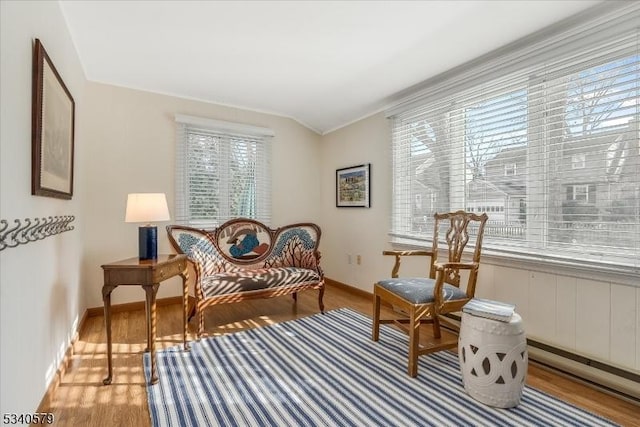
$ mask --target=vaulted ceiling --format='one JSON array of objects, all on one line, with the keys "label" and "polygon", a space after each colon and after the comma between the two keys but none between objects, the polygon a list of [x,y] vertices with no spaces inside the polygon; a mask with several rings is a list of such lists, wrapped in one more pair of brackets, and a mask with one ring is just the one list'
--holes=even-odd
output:
[{"label": "vaulted ceiling", "polygon": [[594,5],[597,1],[435,1],[61,1],[61,6],[88,80],[292,117],[319,133],[325,133],[381,110],[395,101],[404,89]]}]

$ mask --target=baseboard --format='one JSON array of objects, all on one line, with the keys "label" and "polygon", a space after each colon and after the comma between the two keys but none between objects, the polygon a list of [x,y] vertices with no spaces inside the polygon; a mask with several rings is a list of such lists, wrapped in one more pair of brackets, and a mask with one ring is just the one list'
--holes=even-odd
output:
[{"label": "baseboard", "polygon": [[[638,385],[640,381],[640,375],[587,358],[534,340],[527,339],[529,359],[538,366],[552,371],[557,374],[562,375],[634,404],[640,405],[640,389]],[[335,280],[325,278],[325,283],[355,295],[366,298],[372,298],[374,294]],[[456,333],[455,326],[459,326],[460,316],[452,314],[446,316],[455,328],[447,327]],[[396,307],[391,308],[397,311]]]},{"label": "baseboard", "polygon": [[[145,310],[145,301],[137,301],[134,302],[111,305],[111,314],[116,313],[140,310]],[[156,300],[156,306],[163,306],[177,304],[182,304],[182,297],[180,296],[161,298]],[[88,317],[104,316],[104,308],[102,307],[87,308]],[[193,307],[195,303],[195,297],[189,295],[189,306]]]},{"label": "baseboard", "polygon": [[66,350],[63,358],[59,365],[53,378],[49,384],[45,393],[39,404],[36,412],[41,413],[49,411],[45,410],[50,407],[50,400],[59,386],[71,362],[73,355],[73,349],[85,324],[88,317],[88,310],[85,310],[79,321],[76,329],[73,333],[73,337]]},{"label": "baseboard", "polygon": [[[640,382],[640,375],[623,369],[619,368],[546,344],[527,338],[527,348],[530,361],[540,367],[574,380],[603,392],[640,406],[640,390],[637,386]],[[460,315],[450,314],[446,316],[459,326]]]},{"label": "baseboard", "polygon": [[[101,316],[104,314],[104,307],[95,307],[93,308],[88,308],[83,314],[78,324],[77,328],[61,362],[38,407],[37,412],[45,412],[50,405],[50,400],[59,386],[62,379],[73,357],[73,349],[86,322],[87,318]],[[138,310],[145,310],[145,301],[111,305],[111,313],[115,313]],[[157,306],[164,306],[174,304],[182,304],[182,296],[174,297],[161,298],[156,301]],[[195,298],[189,295],[189,303],[192,308],[195,304]]]},{"label": "baseboard", "polygon": [[371,299],[373,298],[373,293],[369,292],[344,283],[339,281],[324,277],[326,278],[324,280],[326,285],[332,286],[340,289],[347,292],[360,297]]},{"label": "baseboard", "polygon": [[[528,348],[530,361],[541,367],[563,375],[634,404],[640,405],[640,392],[638,385],[639,375],[588,359],[579,355],[528,339]],[[104,312],[103,307],[88,308],[79,321],[78,326],[56,373],[38,407],[38,412],[43,412],[48,406],[49,400],[57,389],[72,359],[74,346],[78,339],[88,317],[102,316]],[[373,294],[369,292],[332,279],[325,278],[325,283],[357,296],[369,299],[373,298]],[[112,305],[111,312],[115,313],[145,309],[145,301]],[[157,306],[163,306],[182,303],[182,296],[157,299]],[[195,301],[194,296],[189,296],[190,307],[194,307]],[[450,320],[459,321],[459,316],[449,315]]]},{"label": "baseboard", "polygon": [[535,342],[529,342],[528,349],[529,359],[538,366],[569,378],[636,405],[640,405],[640,392],[638,375],[600,363],[600,367],[590,366],[588,358],[586,363],[581,359],[585,357],[580,356],[576,359],[557,354],[555,348],[547,346],[543,349],[537,347]]}]

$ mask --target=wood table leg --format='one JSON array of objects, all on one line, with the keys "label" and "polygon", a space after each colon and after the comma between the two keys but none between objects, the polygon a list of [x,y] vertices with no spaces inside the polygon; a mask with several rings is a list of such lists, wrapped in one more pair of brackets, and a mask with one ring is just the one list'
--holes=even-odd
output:
[{"label": "wood table leg", "polygon": [[156,327],[156,296],[159,285],[158,283],[151,285],[144,285],[146,296],[146,301],[149,308],[147,312],[148,337],[147,338],[150,351],[151,377],[149,383],[152,385],[157,383],[158,379],[156,370],[155,349]]},{"label": "wood table leg", "polygon": [[[149,384],[156,384],[159,380],[157,370],[155,347],[157,322],[156,303],[157,292],[162,281],[178,275],[183,277],[183,295],[185,306],[188,306],[188,271],[187,256],[182,255],[162,255],[156,259],[142,260],[137,257],[102,265],[104,280],[102,290],[107,340],[107,353],[108,375],[103,381],[104,385],[112,383],[113,375],[111,313],[111,293],[116,287],[125,285],[132,286],[141,286],[145,292],[146,339],[147,343],[145,351],[150,353],[150,371]],[[187,335],[188,335],[187,325],[185,321],[183,345],[188,349]]]},{"label": "wood table leg", "polygon": [[113,376],[112,359],[112,345],[111,322],[111,300],[110,296],[112,291],[117,287],[110,285],[108,286],[103,286],[102,292],[103,296],[104,312],[106,333],[107,337],[107,354],[108,372],[108,376],[103,380],[103,384],[107,385],[111,384]]},{"label": "wood table leg", "polygon": [[189,306],[188,279],[188,270],[185,269],[183,273],[180,274],[183,282],[183,347],[185,351],[191,350],[188,343],[188,328]]},{"label": "wood table leg", "polygon": [[[150,337],[151,336],[150,331],[150,323],[149,321],[150,317],[149,297],[148,299],[146,295],[145,298],[145,308],[146,328],[146,332],[147,344],[144,350],[145,353],[150,351],[151,346]],[[145,291],[146,293],[146,287],[145,289],[144,287]]]}]

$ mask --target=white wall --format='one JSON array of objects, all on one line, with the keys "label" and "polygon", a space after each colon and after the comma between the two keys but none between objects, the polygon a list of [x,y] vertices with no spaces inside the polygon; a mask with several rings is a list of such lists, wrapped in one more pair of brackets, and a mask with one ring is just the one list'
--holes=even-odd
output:
[{"label": "white wall", "polygon": [[[83,198],[84,227],[83,279],[87,294],[87,307],[100,307],[102,303],[100,291],[103,279],[101,265],[108,262],[138,256],[137,225],[124,223],[124,217],[127,194],[137,192],[166,192],[172,218],[174,211],[174,160],[176,132],[174,115],[178,113],[271,128],[275,133],[272,146],[272,173],[273,205],[272,226],[305,221],[319,222],[320,216],[320,136],[291,119],[98,83],[87,83],[85,107],[86,165],[88,173],[83,176],[86,193]],[[143,300],[145,293],[138,287],[120,287],[112,293],[113,304]],[[181,296],[179,278],[161,284],[158,297]],[[157,223],[159,230],[159,253],[172,253],[165,230],[167,223]]]},{"label": "white wall", "polygon": [[[1,181],[0,218],[9,220],[58,215],[76,215],[75,230],[39,241],[0,252],[1,350],[1,412],[26,413],[36,410],[76,330],[79,318],[88,307],[101,307],[102,263],[137,256],[137,225],[124,223],[126,197],[129,192],[166,192],[173,213],[175,131],[174,114],[178,113],[267,127],[275,131],[272,148],[273,226],[302,221],[320,222],[320,136],[291,119],[86,81],[57,2],[25,2],[1,1],[1,137],[0,141]],[[76,101],[75,169],[74,198],[70,201],[31,196],[31,76],[33,40],[39,37]],[[143,300],[144,292],[136,287],[115,289],[112,300],[114,304]],[[159,297],[180,295],[179,280],[161,285]],[[159,223],[159,252],[172,252],[163,228],[168,223]]]},{"label": "white wall", "polygon": [[476,292],[479,297],[501,300],[516,304],[518,313],[522,314],[528,338],[640,374],[640,286],[640,282],[632,283],[622,279],[617,282],[594,273],[564,271],[548,266],[515,265],[507,260],[498,260],[492,258],[483,263]]},{"label": "white wall", "polygon": [[[558,347],[631,371],[640,372],[640,278],[615,278],[610,275],[560,268],[549,265],[517,262],[494,256],[484,255],[478,281],[477,296],[515,303],[525,322],[528,337]],[[322,198],[323,250],[322,265],[327,277],[372,293],[374,281],[390,276],[394,258],[382,256],[382,250],[394,248],[389,244],[392,187],[390,133],[389,123],[380,112],[322,137]],[[335,208],[335,169],[368,162],[372,163],[372,208]],[[427,260],[419,257],[408,258],[402,262],[401,275],[425,275],[428,270]],[[362,255],[362,265],[356,265],[354,256]],[[348,263],[348,254],[353,254],[353,264]]]},{"label": "white wall", "polygon": [[[25,2],[1,1],[0,9],[0,217],[12,223],[16,219],[65,215],[76,215],[75,230],[0,252],[0,368],[1,374],[0,413],[29,413],[35,411],[67,348],[79,317],[86,308],[82,305],[79,273],[82,254],[82,236],[83,216],[81,212],[83,163],[86,140],[78,125],[83,119],[84,74],[57,2]],[[35,37],[40,39],[76,102],[75,171],[76,182],[73,200],[66,200],[31,196],[31,140],[32,54]]]},{"label": "white wall", "polygon": [[[322,139],[322,210],[323,239],[321,263],[327,277],[362,289],[370,291],[375,280],[389,273],[391,267],[386,265],[380,254],[387,246],[387,234],[390,229],[391,197],[390,131],[383,114],[377,114],[331,133],[324,135]],[[336,207],[336,169],[364,164],[371,163],[371,208]],[[362,263],[358,265],[355,258],[360,254]],[[351,255],[352,264],[348,264],[348,255]]]}]

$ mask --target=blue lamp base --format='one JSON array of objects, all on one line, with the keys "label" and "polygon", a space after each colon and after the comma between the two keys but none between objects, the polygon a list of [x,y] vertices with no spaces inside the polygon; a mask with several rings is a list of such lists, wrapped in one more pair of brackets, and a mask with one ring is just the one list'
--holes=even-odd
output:
[{"label": "blue lamp base", "polygon": [[148,225],[139,227],[139,260],[152,260],[157,259],[157,227],[155,226]]}]

